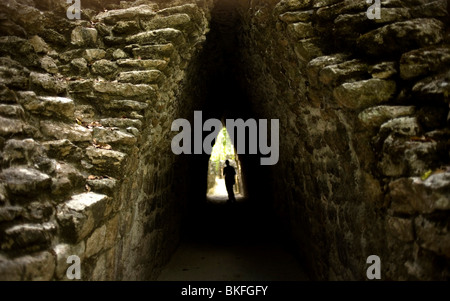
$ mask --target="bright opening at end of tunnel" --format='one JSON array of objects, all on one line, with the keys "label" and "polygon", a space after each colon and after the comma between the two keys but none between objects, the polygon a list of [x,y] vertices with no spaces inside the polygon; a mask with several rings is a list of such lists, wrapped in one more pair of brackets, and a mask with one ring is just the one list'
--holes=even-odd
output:
[{"label": "bright opening at end of tunnel", "polygon": [[213,146],[208,166],[208,174],[207,197],[223,197],[225,201],[228,197],[223,170],[226,165],[226,160],[229,160],[229,164],[236,170],[235,183],[233,190],[236,196],[236,197],[243,196],[243,190],[240,163],[229,135],[225,127],[223,127],[216,138],[214,146]]}]

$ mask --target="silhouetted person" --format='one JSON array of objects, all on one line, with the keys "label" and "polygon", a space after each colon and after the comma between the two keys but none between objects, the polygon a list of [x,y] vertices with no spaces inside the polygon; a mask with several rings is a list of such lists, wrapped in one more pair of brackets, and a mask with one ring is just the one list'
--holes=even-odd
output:
[{"label": "silhouetted person", "polygon": [[225,182],[229,200],[227,201],[233,202],[231,203],[236,202],[233,187],[235,183],[235,178],[236,172],[234,168],[235,167],[230,166],[229,161],[230,160],[226,160],[225,162],[226,164],[226,168],[225,166],[223,170],[223,174],[225,177]]}]

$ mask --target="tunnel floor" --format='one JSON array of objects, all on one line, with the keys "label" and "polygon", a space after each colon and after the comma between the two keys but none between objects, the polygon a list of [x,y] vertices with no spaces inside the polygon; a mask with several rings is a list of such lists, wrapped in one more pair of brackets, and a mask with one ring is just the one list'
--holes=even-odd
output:
[{"label": "tunnel floor", "polygon": [[261,209],[248,199],[240,197],[235,204],[226,204],[226,197],[208,197],[206,204],[192,215],[185,232],[186,234],[169,262],[163,269],[157,281],[304,281],[308,280],[305,270],[293,255],[288,244],[274,224],[273,217]]}]

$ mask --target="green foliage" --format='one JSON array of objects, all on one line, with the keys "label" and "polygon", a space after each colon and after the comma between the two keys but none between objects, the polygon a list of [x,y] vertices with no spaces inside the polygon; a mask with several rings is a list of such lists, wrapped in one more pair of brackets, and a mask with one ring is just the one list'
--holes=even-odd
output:
[{"label": "green foliage", "polygon": [[231,140],[225,127],[219,132],[219,133],[216,139],[215,145],[213,147],[210,159],[210,163],[214,168],[216,175],[220,175],[220,166],[221,168],[220,162],[223,162],[228,159],[231,160],[235,160],[235,153],[233,143],[232,145]]}]

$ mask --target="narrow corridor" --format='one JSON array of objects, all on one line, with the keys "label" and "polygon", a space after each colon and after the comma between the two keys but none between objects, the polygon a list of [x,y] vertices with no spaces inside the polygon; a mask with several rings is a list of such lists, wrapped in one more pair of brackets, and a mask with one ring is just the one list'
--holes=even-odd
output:
[{"label": "narrow corridor", "polygon": [[292,254],[288,245],[268,215],[249,200],[241,197],[235,205],[226,204],[226,197],[210,197],[205,205],[192,219],[184,237],[177,250],[158,278],[159,281],[304,281],[309,279],[299,262]]}]

